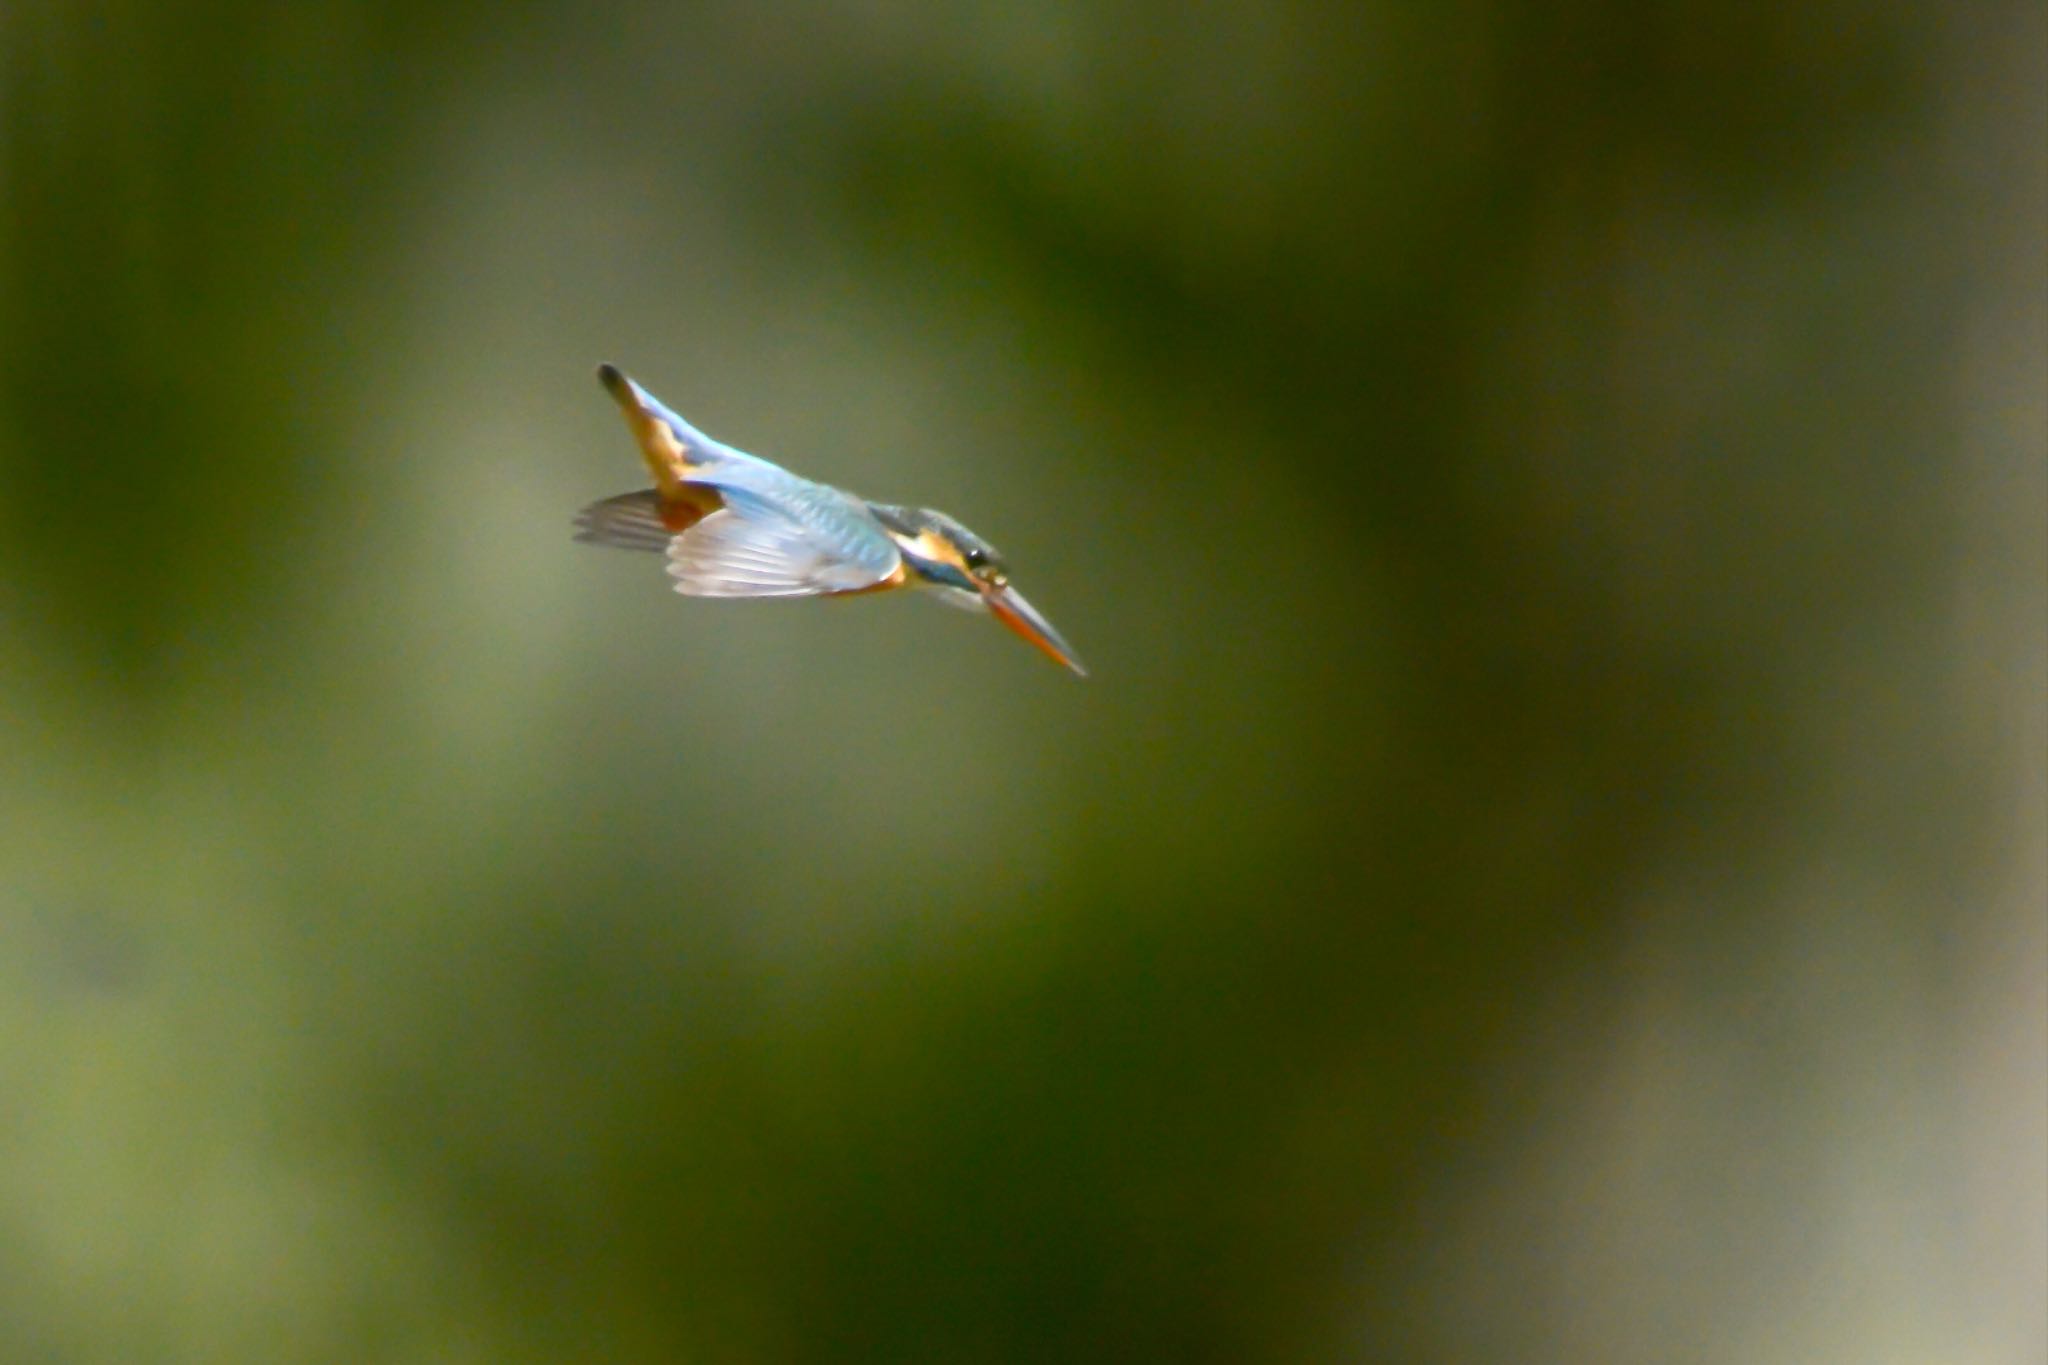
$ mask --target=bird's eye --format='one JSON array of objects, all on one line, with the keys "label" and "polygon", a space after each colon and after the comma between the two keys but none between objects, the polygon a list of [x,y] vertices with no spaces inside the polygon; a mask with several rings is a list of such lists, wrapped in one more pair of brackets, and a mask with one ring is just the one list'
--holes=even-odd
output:
[{"label": "bird's eye", "polygon": [[964,554],[964,562],[968,568],[977,570],[983,567],[987,561],[987,555],[979,549],[969,549]]}]

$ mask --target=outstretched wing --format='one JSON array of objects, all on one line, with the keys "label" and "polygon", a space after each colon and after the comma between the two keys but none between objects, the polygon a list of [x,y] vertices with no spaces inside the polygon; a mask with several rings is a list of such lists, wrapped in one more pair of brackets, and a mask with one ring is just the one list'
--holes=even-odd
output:
[{"label": "outstretched wing", "polygon": [[[584,539],[625,548],[666,548],[678,591],[691,595],[737,597],[814,595],[872,588],[904,571],[895,543],[863,502],[839,490],[798,477],[772,463],[706,437],[612,365],[604,365],[598,376],[624,411],[659,493],[613,499],[588,507],[578,522]],[[710,514],[669,541],[657,541],[648,513],[668,532],[681,528],[659,513],[680,506]]]},{"label": "outstretched wing", "polygon": [[633,550],[664,552],[677,532],[663,522],[660,496],[651,488],[608,498],[588,505],[579,512],[575,520],[577,542]]},{"label": "outstretched wing", "polygon": [[[669,544],[669,572],[681,594],[710,597],[790,597],[857,591],[879,585],[899,573],[902,561],[892,541],[868,518],[847,505],[834,506],[824,497],[772,502],[735,490],[727,491],[728,507],[709,516]],[[819,494],[840,496],[814,485]]]}]

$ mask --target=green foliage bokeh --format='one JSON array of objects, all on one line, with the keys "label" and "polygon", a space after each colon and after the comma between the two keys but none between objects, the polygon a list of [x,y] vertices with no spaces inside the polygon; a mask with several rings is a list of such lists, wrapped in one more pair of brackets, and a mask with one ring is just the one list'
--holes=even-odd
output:
[{"label": "green foliage bokeh", "polygon": [[[1399,4],[529,5],[133,1],[0,12],[0,1357],[38,1361],[1751,1359],[1766,1324],[1806,1323],[1781,1349],[1910,1338],[1883,1270],[1849,1275],[1862,1308],[1807,1315],[1796,1288],[1843,1275],[1811,1227],[1864,1225],[1827,1190],[1865,1134],[1951,1105],[1932,1029],[1968,1032],[2010,848],[2033,849],[2003,796],[2031,760],[1995,715],[2039,664],[2001,650],[2039,602],[2037,529],[1995,516],[2037,496],[2040,177],[2038,7]],[[675,599],[651,563],[570,543],[575,508],[635,483],[639,466],[591,368],[615,360],[714,435],[873,497],[941,506],[992,539],[1096,673],[1077,683],[988,625],[895,600],[738,606]],[[1607,1226],[1570,1223],[1572,1180],[1525,1199],[1505,1171],[1608,1102],[1656,1119],[1599,1159],[1570,1137],[1559,1169],[1656,1172]],[[1875,1149],[1881,1186],[1924,1189],[1922,1158]],[[1925,1253],[1963,1279],[1977,1240]],[[1995,1290],[1978,1321],[2034,1323]]]}]

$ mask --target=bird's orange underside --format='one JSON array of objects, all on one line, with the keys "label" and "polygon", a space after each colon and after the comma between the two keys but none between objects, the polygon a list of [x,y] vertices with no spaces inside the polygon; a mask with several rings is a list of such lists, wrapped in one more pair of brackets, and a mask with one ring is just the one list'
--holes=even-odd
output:
[{"label": "bird's orange underside", "polygon": [[673,534],[678,534],[692,527],[713,509],[698,500],[663,500],[660,511],[660,518],[665,528]]}]

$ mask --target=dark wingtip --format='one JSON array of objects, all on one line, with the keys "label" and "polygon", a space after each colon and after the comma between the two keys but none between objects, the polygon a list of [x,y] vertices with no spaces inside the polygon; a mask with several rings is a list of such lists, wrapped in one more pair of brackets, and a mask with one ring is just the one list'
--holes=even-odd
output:
[{"label": "dark wingtip", "polygon": [[604,387],[616,397],[623,398],[627,396],[629,382],[623,372],[613,364],[608,362],[600,364],[597,370],[597,376]]}]

